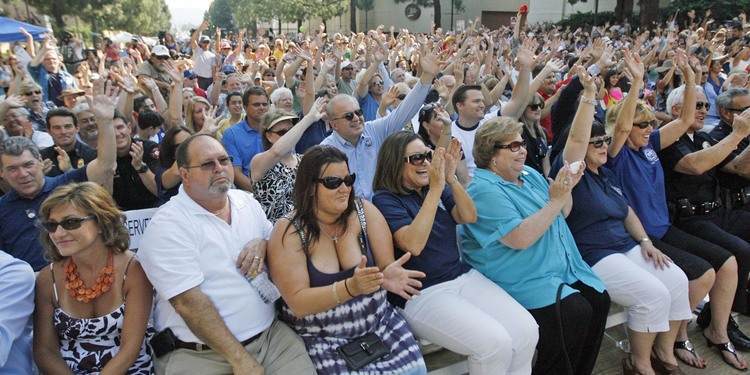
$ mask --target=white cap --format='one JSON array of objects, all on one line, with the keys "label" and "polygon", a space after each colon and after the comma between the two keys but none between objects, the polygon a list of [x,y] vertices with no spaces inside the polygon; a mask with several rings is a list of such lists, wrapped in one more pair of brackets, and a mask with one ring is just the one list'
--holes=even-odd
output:
[{"label": "white cap", "polygon": [[163,45],[156,45],[152,48],[151,52],[153,55],[166,57],[170,57],[169,50]]}]

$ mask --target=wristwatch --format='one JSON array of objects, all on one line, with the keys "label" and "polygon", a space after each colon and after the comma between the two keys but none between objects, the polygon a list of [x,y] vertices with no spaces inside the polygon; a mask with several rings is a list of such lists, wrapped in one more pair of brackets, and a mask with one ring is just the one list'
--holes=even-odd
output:
[{"label": "wristwatch", "polygon": [[141,163],[141,166],[136,170],[138,174],[146,173],[149,169],[147,165],[145,163]]}]

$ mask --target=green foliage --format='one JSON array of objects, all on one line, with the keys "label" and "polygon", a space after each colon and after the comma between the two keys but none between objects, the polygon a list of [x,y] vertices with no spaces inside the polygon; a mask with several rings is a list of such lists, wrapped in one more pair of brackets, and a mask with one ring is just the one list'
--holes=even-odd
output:
[{"label": "green foliage", "polygon": [[[93,31],[111,29],[122,30],[145,35],[153,35],[160,31],[169,29],[171,16],[164,0],[29,0],[30,5],[34,6],[42,13],[49,15],[53,18],[53,27],[55,31],[59,31],[71,25],[66,25],[63,16],[77,16],[81,24],[90,24]],[[81,26],[81,29],[86,29],[86,26]]]},{"label": "green foliage", "polygon": [[230,0],[214,0],[211,4],[207,12],[208,18],[211,24],[219,27],[223,30],[230,31],[236,31],[236,27]]},{"label": "green foliage", "polygon": [[741,11],[750,9],[750,0],[673,0],[665,10],[668,15],[672,16],[678,11],[678,22],[683,25],[690,21],[687,16],[687,12],[691,10],[695,10],[696,16],[696,21],[700,21],[704,18],[706,9],[711,9],[712,13],[711,16],[715,21],[714,26],[720,25],[725,21],[730,20],[738,15]]},{"label": "green foliage", "polygon": [[355,6],[359,9],[365,11],[373,10],[374,8],[374,0],[355,0]]},{"label": "green foliage", "polygon": [[[616,23],[616,17],[614,12],[599,12],[596,16],[591,12],[582,13],[578,12],[570,15],[567,18],[557,23],[564,28],[569,26],[573,30],[579,27],[584,29],[589,28],[592,26],[599,26],[603,25],[607,22]],[[594,22],[596,17],[596,23]]]},{"label": "green foliage", "polygon": [[256,0],[252,1],[242,0],[226,0],[229,5],[238,25],[248,25],[256,20],[266,21],[279,20],[286,22],[301,20],[305,20],[318,17],[325,20],[343,14],[348,7],[348,1],[344,0]]}]

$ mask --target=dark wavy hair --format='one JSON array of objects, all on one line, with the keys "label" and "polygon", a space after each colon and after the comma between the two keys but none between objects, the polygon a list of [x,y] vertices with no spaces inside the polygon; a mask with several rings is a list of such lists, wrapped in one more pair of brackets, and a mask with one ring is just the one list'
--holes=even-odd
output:
[{"label": "dark wavy hair", "polygon": [[403,184],[403,172],[405,164],[406,152],[406,148],[408,144],[415,140],[422,139],[419,135],[410,131],[399,131],[386,138],[379,151],[376,170],[373,181],[373,191],[382,190],[386,190],[392,193],[400,195],[405,195],[409,194],[409,190]]},{"label": "dark wavy hair", "polygon": [[185,126],[177,126],[171,128],[166,132],[162,141],[159,145],[159,161],[161,166],[166,169],[171,167],[176,160],[176,156],[178,144],[175,144],[175,137],[181,132],[185,132],[192,136],[193,132]]},{"label": "dark wavy hair", "polygon": [[[329,164],[344,162],[348,164],[348,158],[343,152],[334,147],[317,145],[307,150],[299,164],[293,194],[295,210],[291,222],[304,232],[304,243],[309,245],[318,240],[320,235],[320,230],[316,214],[317,205],[316,194],[319,185],[317,180]],[[355,208],[355,196],[353,186],[349,196],[347,208],[335,222],[342,226],[346,232],[348,217]],[[288,224],[283,234],[285,234],[292,225]],[[308,246],[303,250],[308,253]]]}]

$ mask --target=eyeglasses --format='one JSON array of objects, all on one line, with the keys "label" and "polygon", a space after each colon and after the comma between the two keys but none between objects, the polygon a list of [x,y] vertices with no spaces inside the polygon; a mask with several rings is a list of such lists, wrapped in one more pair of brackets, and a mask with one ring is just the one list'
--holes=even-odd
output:
[{"label": "eyeglasses", "polygon": [[268,131],[268,132],[276,134],[281,137],[288,133],[291,129],[281,129],[283,130],[273,131]]},{"label": "eyeglasses", "polygon": [[407,95],[405,94],[399,94],[397,97],[398,100],[403,100],[405,99]]},{"label": "eyeglasses", "polygon": [[433,157],[433,153],[431,150],[422,153],[414,154],[405,157],[405,160],[409,162],[411,164],[415,166],[423,165],[425,161],[429,161],[431,162]]},{"label": "eyeglasses", "polygon": [[343,182],[347,187],[351,187],[354,183],[356,179],[356,174],[353,173],[343,178],[335,176],[329,176],[321,178],[316,179],[315,181],[320,183],[326,188],[330,190],[338,189]]},{"label": "eyeglasses", "polygon": [[33,90],[35,91],[25,92],[23,95],[25,96],[38,95],[42,94],[42,91],[38,90]]},{"label": "eyeglasses", "polygon": [[186,169],[199,168],[203,171],[213,171],[217,162],[222,167],[226,167],[231,165],[233,160],[232,156],[224,156],[217,159],[210,160],[198,165],[190,166],[185,166]]},{"label": "eyeglasses", "polygon": [[167,60],[171,57],[167,56],[157,56],[156,55],[157,59],[162,60]]},{"label": "eyeglasses", "polygon": [[611,144],[612,140],[612,136],[606,136],[595,140],[588,142],[596,148],[600,148],[604,146],[606,144],[607,146]]},{"label": "eyeglasses", "polygon": [[696,102],[696,110],[700,110],[704,108],[707,112],[710,108],[710,103],[706,102]]},{"label": "eyeglasses", "polygon": [[370,83],[374,86],[383,86],[383,82],[381,81],[377,81]]},{"label": "eyeglasses", "polygon": [[344,113],[341,117],[335,118],[334,120],[342,119],[346,119],[348,121],[353,121],[353,120],[355,116],[360,117],[364,114],[363,113],[361,109],[358,109],[352,112],[348,112]]},{"label": "eyeglasses", "polygon": [[493,147],[496,149],[507,149],[511,151],[512,152],[518,152],[522,146],[525,150],[527,144],[525,140],[523,141],[515,141],[508,144],[502,145],[504,144],[497,144]]},{"label": "eyeglasses", "polygon": [[655,129],[657,128],[658,124],[657,120],[650,120],[652,121],[648,121],[637,123],[632,124],[640,129],[645,129],[649,127],[649,126]]},{"label": "eyeglasses", "polygon": [[97,218],[93,215],[83,217],[79,218],[67,218],[59,222],[52,221],[40,222],[38,223],[43,229],[49,233],[55,233],[59,225],[66,230],[74,230],[80,228],[84,221],[91,220]]},{"label": "eyeglasses", "polygon": [[737,113],[739,112],[743,112],[749,108],[750,108],[750,106],[742,108],[727,108],[726,110],[730,111],[731,112]]},{"label": "eyeglasses", "polygon": [[529,104],[528,107],[530,109],[533,111],[534,111],[545,108],[544,107],[544,103],[543,102],[541,103],[537,103]]}]

